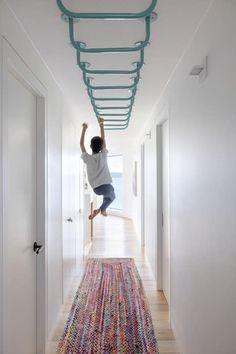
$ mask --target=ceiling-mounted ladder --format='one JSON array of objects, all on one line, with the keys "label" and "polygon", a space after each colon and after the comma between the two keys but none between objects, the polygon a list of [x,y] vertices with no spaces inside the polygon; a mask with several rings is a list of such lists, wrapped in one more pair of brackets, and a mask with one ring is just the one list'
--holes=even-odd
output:
[{"label": "ceiling-mounted ladder", "polygon": [[[149,44],[150,36],[150,26],[151,20],[156,19],[157,16],[154,10],[158,0],[152,0],[150,5],[146,10],[136,13],[83,13],[70,11],[63,3],[63,0],[57,0],[58,6],[62,13],[62,19],[68,23],[70,40],[72,45],[77,50],[77,62],[79,67],[83,73],[83,80],[95,114],[97,118],[102,117],[105,121],[104,125],[106,130],[122,130],[128,127],[133,107],[138,84],[140,79],[140,71],[144,63],[144,49]],[[75,24],[81,19],[100,20],[98,19],[121,20],[133,20],[143,18],[145,21],[145,39],[137,42],[132,47],[111,47],[87,48],[86,43],[75,39]],[[133,52],[139,52],[139,60],[132,63],[134,69],[110,70],[102,70],[90,69],[91,64],[81,60],[81,53],[130,53]],[[130,78],[133,82],[129,85],[92,85],[93,75],[134,75]],[[109,91],[112,90],[121,90],[128,93],[128,97],[114,97],[110,96],[102,97],[96,97],[94,94],[95,91]],[[114,106],[105,106],[107,102],[122,102],[122,106],[118,106],[114,103]],[[105,113],[109,110],[114,111],[114,113]],[[96,102],[103,102],[102,106]],[[122,112],[124,113],[117,113],[117,110]]]}]

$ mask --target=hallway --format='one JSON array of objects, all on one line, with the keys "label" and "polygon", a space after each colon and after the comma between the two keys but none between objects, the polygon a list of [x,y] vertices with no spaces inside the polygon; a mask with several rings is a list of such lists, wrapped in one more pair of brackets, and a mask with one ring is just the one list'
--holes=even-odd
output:
[{"label": "hallway", "polygon": [[[0,354],[47,354],[54,354],[85,266],[85,257],[92,257],[133,257],[143,281],[149,302],[161,354],[236,354],[236,157],[236,69],[236,0],[230,0],[16,0],[0,0]],[[114,196],[111,180],[117,197],[111,206],[109,218],[96,217],[94,227],[94,238],[92,243],[88,215],[101,205],[95,193],[107,193],[103,213]],[[100,303],[98,294],[89,288],[97,310]],[[150,320],[143,325],[143,339],[150,326],[153,339],[153,328]],[[140,294],[129,280],[130,287],[124,294]],[[86,332],[84,317],[80,316],[82,325],[72,327]],[[112,319],[121,312],[106,307]],[[136,348],[148,351],[144,339]],[[143,300],[143,318],[150,315]],[[137,332],[131,331],[132,344],[137,341]],[[94,283],[104,293],[97,276]],[[127,298],[118,298],[118,308]],[[123,275],[131,277],[130,272],[122,269]],[[137,327],[138,320],[127,321]],[[142,304],[133,296],[133,304]],[[93,329],[87,321],[88,333]]]},{"label": "hallway", "polygon": [[[155,288],[155,283],[145,260],[144,255],[137,240],[134,228],[131,220],[119,217],[109,216],[106,218],[100,216],[95,219],[94,226],[94,239],[88,257],[123,257],[134,258],[137,267],[143,283],[151,310],[152,318],[157,338],[160,354],[178,354],[176,342],[169,324],[169,316],[168,305],[162,292],[157,292]],[[79,273],[75,276],[68,300],[62,308],[57,326],[53,335],[48,344],[47,354],[56,354],[56,348],[61,335],[62,335],[66,320],[73,300],[74,294],[77,288],[83,273],[83,267],[81,267]]]}]

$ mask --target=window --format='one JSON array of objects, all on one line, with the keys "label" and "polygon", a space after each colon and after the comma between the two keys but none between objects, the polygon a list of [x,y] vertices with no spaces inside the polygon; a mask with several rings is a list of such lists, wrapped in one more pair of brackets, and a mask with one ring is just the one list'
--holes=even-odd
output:
[{"label": "window", "polygon": [[112,183],[114,187],[116,196],[116,198],[112,204],[111,205],[111,209],[122,211],[123,209],[123,156],[121,155],[111,155],[113,156],[108,156],[108,164],[112,179]]}]

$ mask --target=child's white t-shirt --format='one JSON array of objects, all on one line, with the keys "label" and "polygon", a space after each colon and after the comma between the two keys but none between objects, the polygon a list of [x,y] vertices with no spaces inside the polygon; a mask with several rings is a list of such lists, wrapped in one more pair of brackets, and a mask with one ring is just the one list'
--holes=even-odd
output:
[{"label": "child's white t-shirt", "polygon": [[107,162],[107,155],[108,151],[104,148],[101,152],[91,155],[86,152],[81,153],[81,157],[87,166],[87,170],[88,180],[90,184],[93,189],[101,185],[106,184],[110,184],[112,181]]}]

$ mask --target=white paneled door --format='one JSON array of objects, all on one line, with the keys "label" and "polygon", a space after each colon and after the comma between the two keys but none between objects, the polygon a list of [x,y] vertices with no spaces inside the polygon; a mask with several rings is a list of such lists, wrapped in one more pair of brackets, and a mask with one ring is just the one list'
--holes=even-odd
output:
[{"label": "white paneled door", "polygon": [[8,89],[7,102],[7,125],[6,129],[7,137],[6,141],[5,186],[5,199],[4,197],[5,215],[4,221],[5,227],[5,245],[4,250],[5,254],[4,311],[4,354],[34,354],[36,351],[36,254],[32,251],[33,245],[37,238],[36,235],[36,98],[32,92],[17,78],[9,72],[7,84]]},{"label": "white paneled door", "polygon": [[162,126],[162,201],[163,215],[162,246],[162,276],[163,290],[168,303],[170,304],[170,242],[169,219],[169,125],[167,120]]},{"label": "white paneled door", "polygon": [[145,141],[144,150],[144,161],[145,166],[144,173],[144,191],[145,189],[144,198],[144,223],[145,245],[145,251],[147,259],[152,271],[156,281],[157,281],[157,210],[156,206],[157,202],[157,182],[156,151],[156,133],[154,129],[148,135]]},{"label": "white paneled door", "polygon": [[79,175],[78,171],[79,167],[79,159],[78,148],[75,142],[79,140],[76,135],[76,129],[73,123],[69,119],[65,118],[63,122],[63,300],[65,300],[69,291],[72,278],[75,272],[76,266],[76,247],[81,249],[83,245],[77,245],[76,238],[76,223],[78,223],[78,210],[76,210],[76,206],[78,205],[79,195],[78,189],[76,185],[79,183]]},{"label": "white paneled door", "polygon": [[23,79],[24,74],[33,80],[35,79],[31,72],[11,48],[6,44],[3,90],[3,102],[4,106],[3,115],[3,298],[2,309],[3,341],[0,352],[4,354],[40,354],[45,351],[39,342],[38,333],[42,339],[40,330],[44,318],[44,307],[39,307],[39,303],[43,304],[44,298],[44,286],[40,281],[39,271],[43,272],[42,262],[44,258],[44,252],[36,242],[43,239],[44,229],[41,224],[45,210],[40,210],[44,202],[43,190],[37,186],[44,186],[44,165],[39,169],[39,153],[40,149],[39,142],[43,134],[38,137],[39,115],[39,103],[37,94],[33,90],[28,81]]}]

